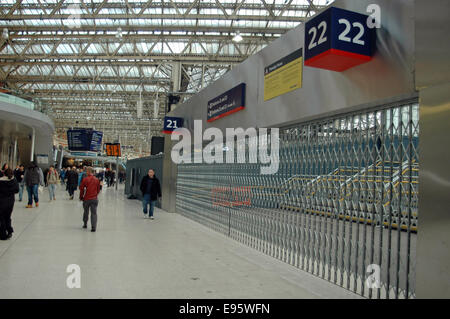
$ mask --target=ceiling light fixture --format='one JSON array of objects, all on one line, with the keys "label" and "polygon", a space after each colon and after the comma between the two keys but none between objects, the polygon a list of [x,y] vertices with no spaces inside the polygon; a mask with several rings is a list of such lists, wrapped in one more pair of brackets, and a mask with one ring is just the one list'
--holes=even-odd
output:
[{"label": "ceiling light fixture", "polygon": [[9,32],[7,28],[4,28],[3,31],[2,36],[4,39],[8,39],[9,37]]},{"label": "ceiling light fixture", "polygon": [[116,37],[118,38],[122,38],[122,29],[123,28],[119,27],[117,29]]},{"label": "ceiling light fixture", "polygon": [[237,31],[235,36],[234,36],[232,40],[235,42],[241,42],[243,39],[243,37],[241,36],[239,31]]}]

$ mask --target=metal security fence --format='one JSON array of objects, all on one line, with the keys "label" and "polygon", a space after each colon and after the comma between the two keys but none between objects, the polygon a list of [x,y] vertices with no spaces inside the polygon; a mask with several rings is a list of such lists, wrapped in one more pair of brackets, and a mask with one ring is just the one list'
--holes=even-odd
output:
[{"label": "metal security fence", "polygon": [[380,106],[374,110],[343,115],[280,129],[279,171],[274,175],[260,175],[260,164],[247,163],[225,164],[179,164],[178,169],[176,206],[179,213],[265,253],[368,298],[415,298],[415,256],[418,224],[418,177],[419,169],[418,144],[419,126],[417,101],[389,106]]}]

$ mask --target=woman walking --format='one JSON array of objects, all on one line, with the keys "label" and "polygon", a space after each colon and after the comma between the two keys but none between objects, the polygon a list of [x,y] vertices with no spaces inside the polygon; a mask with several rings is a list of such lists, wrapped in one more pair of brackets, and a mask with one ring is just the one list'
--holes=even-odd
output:
[{"label": "woman walking", "polygon": [[55,195],[56,185],[59,181],[59,177],[58,173],[55,169],[53,165],[52,166],[51,165],[47,174],[47,181],[50,199],[50,201],[55,200],[56,200]]},{"label": "woman walking", "polygon": [[12,170],[8,168],[3,172],[4,176],[0,177],[0,240],[6,240],[12,237],[13,229],[11,223],[11,215],[13,210],[15,199],[15,194],[19,192],[19,186],[15,178]]}]

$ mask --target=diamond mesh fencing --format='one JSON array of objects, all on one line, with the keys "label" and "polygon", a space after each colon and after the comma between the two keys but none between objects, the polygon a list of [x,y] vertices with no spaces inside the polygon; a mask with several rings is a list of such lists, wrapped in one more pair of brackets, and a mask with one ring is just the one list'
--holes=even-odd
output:
[{"label": "diamond mesh fencing", "polygon": [[262,252],[368,298],[399,298],[406,299],[415,297],[415,258],[418,223],[418,185],[419,163],[418,150],[419,122],[419,109],[416,101],[410,101],[392,106],[380,106],[373,110],[346,114],[280,129],[279,169],[276,174],[264,175],[260,174],[260,164],[249,161],[250,155],[246,154],[246,163],[200,164],[178,164],[177,192],[176,201],[177,212]]}]

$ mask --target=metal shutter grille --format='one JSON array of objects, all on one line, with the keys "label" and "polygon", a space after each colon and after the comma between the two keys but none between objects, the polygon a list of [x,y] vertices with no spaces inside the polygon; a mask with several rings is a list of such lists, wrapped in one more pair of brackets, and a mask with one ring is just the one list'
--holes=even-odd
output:
[{"label": "metal shutter grille", "polygon": [[[310,273],[369,298],[415,298],[415,255],[418,226],[418,187],[419,159],[418,155],[419,111],[417,102],[407,102],[394,106],[381,106],[373,110],[342,115],[280,129],[279,172],[273,175],[260,175],[260,164],[237,163],[233,164],[178,164],[177,192],[176,201],[177,212],[245,244]],[[380,265],[381,289],[368,289],[366,279],[371,273],[367,267],[372,264]]]}]

